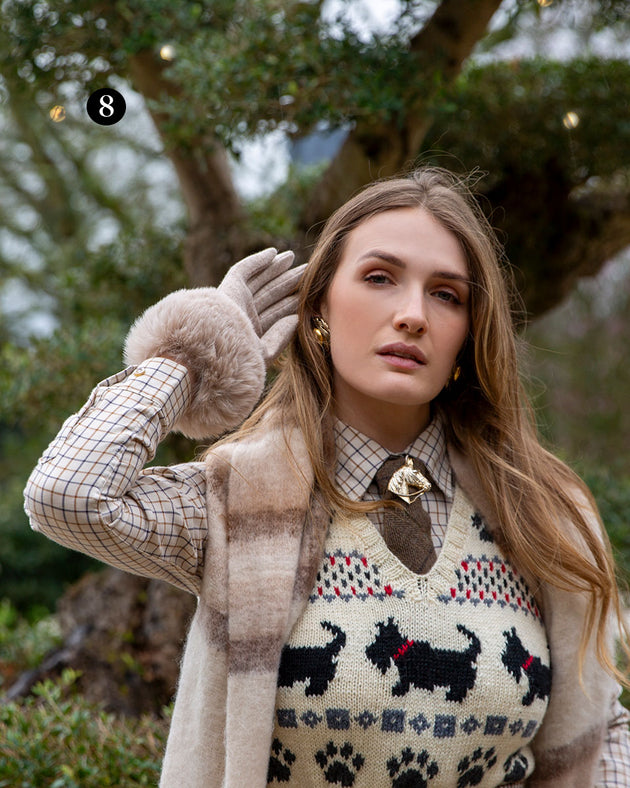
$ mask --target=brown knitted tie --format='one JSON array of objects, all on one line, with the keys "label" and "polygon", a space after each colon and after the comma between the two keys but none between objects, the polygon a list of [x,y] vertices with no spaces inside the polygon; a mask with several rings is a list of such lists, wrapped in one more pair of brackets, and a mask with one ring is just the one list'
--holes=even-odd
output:
[{"label": "brown knitted tie", "polygon": [[[413,572],[417,574],[425,574],[430,570],[437,558],[431,535],[431,518],[422,505],[420,496],[409,505],[387,489],[388,484],[392,476],[403,464],[404,458],[398,456],[388,458],[376,473],[375,480],[381,497],[385,500],[398,500],[405,509],[390,508],[384,509],[384,525],[383,534],[385,542],[392,553]],[[414,466],[421,474],[426,475],[426,468],[423,463],[414,459]]]}]

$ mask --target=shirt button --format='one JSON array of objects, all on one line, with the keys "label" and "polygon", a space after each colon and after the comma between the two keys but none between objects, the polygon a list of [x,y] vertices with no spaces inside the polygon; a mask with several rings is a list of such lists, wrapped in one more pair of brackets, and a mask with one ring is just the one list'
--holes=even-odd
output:
[{"label": "shirt button", "polygon": [[145,372],[144,368],[140,367],[139,368],[138,367],[134,373],[133,372],[134,377],[139,377],[145,374]]}]

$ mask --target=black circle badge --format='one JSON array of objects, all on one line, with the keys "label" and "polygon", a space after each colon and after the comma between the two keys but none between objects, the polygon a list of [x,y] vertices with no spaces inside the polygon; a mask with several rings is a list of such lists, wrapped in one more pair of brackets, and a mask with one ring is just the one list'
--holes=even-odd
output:
[{"label": "black circle badge", "polygon": [[103,88],[95,91],[89,96],[86,107],[88,114],[92,121],[100,125],[113,125],[121,120],[125,114],[126,110],[126,103],[124,98],[121,93],[114,89],[110,88]]}]

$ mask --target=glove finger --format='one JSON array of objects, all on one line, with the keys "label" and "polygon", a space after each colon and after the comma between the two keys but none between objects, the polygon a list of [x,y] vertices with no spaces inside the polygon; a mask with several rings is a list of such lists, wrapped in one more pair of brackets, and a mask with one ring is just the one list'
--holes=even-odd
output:
[{"label": "glove finger", "polygon": [[260,267],[258,271],[254,272],[248,284],[254,295],[268,283],[273,281],[279,277],[290,268],[294,260],[294,253],[291,251],[286,251],[276,255],[269,263]]},{"label": "glove finger", "polygon": [[239,277],[249,284],[249,280],[254,279],[259,272],[267,270],[272,261],[277,257],[277,250],[271,247],[250,255],[233,265],[228,272],[226,279],[229,277]]},{"label": "glove finger", "polygon": [[255,304],[259,314],[263,312],[270,307],[276,302],[281,300],[288,295],[294,294],[298,286],[304,271],[305,266],[300,266],[297,268],[291,269],[267,284],[256,293],[255,300]]},{"label": "glove finger", "polygon": [[233,265],[225,276],[218,289],[222,293],[228,297],[247,314],[257,334],[260,335],[261,331],[260,321],[257,312],[257,307],[254,300],[250,281],[257,271],[265,269],[276,256],[276,248],[268,248],[247,257]]},{"label": "glove finger", "polygon": [[286,317],[291,316],[297,316],[299,297],[295,294],[286,297],[278,301],[274,301],[268,308],[258,315],[260,322],[262,335],[276,323]]},{"label": "glove finger", "polygon": [[261,338],[261,342],[264,356],[267,364],[273,361],[284,349],[291,339],[297,327],[298,320],[297,315],[289,315],[276,322]]}]

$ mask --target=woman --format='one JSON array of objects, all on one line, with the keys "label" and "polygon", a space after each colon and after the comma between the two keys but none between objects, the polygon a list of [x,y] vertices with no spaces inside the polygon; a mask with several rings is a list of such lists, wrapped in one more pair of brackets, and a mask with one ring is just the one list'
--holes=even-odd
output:
[{"label": "woman", "polygon": [[[609,634],[619,603],[609,546],[585,485],[539,444],[520,386],[508,299],[492,232],[465,186],[442,170],[424,168],[408,177],[374,184],[339,209],[327,223],[306,269],[287,270],[293,256],[268,250],[235,265],[219,288],[175,292],[146,312],[132,328],[125,349],[130,368],[99,385],[80,413],[68,420],[28,481],[25,504],[34,528],[63,543],[130,571],[165,579],[198,595],[198,607],[189,633],[162,775],[162,786],[314,786],[623,785],[630,771],[625,718],[618,704]],[[202,462],[141,470],[171,427],[199,439],[239,426],[237,431],[213,445]],[[289,342],[274,386],[243,424],[262,393],[265,369]]]}]

